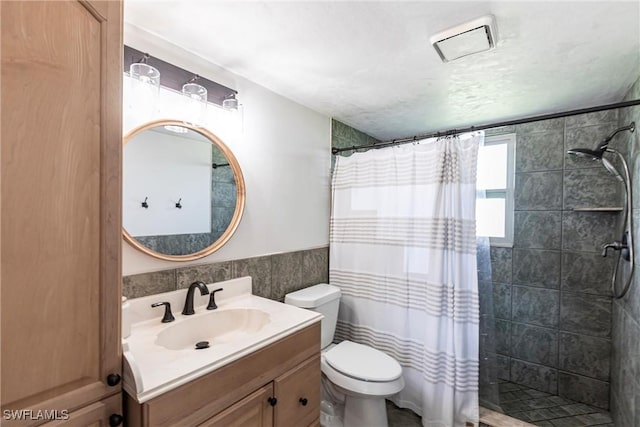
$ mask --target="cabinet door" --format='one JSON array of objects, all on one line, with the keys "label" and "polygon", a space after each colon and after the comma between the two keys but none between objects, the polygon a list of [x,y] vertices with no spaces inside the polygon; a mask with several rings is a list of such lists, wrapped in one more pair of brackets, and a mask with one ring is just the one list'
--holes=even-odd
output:
[{"label": "cabinet door", "polygon": [[320,357],[316,356],[304,362],[285,374],[274,380],[274,390],[277,401],[275,408],[275,427],[288,427],[296,425],[305,426],[310,424],[319,417],[320,405],[320,380],[321,374]]},{"label": "cabinet door", "polygon": [[268,399],[273,396],[273,387],[271,383],[246,397],[212,418],[199,425],[199,427],[272,427],[273,423],[273,407],[269,404]]},{"label": "cabinet door", "polygon": [[112,416],[116,417],[121,416],[120,408],[121,404],[119,395],[115,395],[108,398],[92,404],[70,413],[66,422],[60,421],[51,422],[46,424],[42,427],[104,427],[110,426],[109,419]]},{"label": "cabinet door", "polygon": [[71,412],[120,391],[121,385],[109,386],[106,382],[107,374],[121,374],[120,326],[121,168],[122,5],[120,1],[1,1],[0,5],[1,57],[1,204],[1,255],[0,278],[2,285],[0,313],[2,348],[1,375],[2,409],[65,410]]}]

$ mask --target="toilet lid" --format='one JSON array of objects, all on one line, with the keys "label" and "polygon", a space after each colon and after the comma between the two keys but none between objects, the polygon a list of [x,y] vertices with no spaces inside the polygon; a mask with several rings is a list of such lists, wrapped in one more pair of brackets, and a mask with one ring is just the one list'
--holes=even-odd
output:
[{"label": "toilet lid", "polygon": [[402,369],[398,362],[391,357],[380,351],[365,345],[358,344],[350,341],[344,341],[331,348],[325,355],[325,359],[330,366],[340,372],[351,377],[367,381],[377,381],[379,382],[392,381],[400,377],[402,373]]}]

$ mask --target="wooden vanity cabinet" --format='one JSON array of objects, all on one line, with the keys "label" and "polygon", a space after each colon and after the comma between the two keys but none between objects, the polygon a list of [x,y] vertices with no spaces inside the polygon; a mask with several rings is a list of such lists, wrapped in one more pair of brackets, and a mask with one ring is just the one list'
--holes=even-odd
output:
[{"label": "wooden vanity cabinet", "polygon": [[[121,178],[122,103],[122,3],[118,1],[84,1],[0,1],[1,111],[0,279],[2,286],[0,313],[2,354],[0,367],[2,425],[40,425],[55,418],[53,425],[110,425],[109,414],[121,414],[121,383],[115,380],[121,375],[120,309],[121,303]],[[23,421],[5,420],[5,411],[21,411]]]},{"label": "wooden vanity cabinet", "polygon": [[125,394],[125,411],[126,425],[133,427],[191,426],[250,427],[293,427],[319,425],[320,403],[320,322],[306,328],[199,378],[142,404],[137,403],[131,396]]},{"label": "wooden vanity cabinet", "polygon": [[273,427],[274,408],[268,401],[274,397],[273,386],[270,382],[269,384],[261,388],[210,419],[199,425],[199,427]]}]

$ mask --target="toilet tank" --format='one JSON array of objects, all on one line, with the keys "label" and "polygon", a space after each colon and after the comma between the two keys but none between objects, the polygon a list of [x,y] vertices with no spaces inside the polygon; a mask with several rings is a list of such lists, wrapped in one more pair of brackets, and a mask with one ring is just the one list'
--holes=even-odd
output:
[{"label": "toilet tank", "polygon": [[338,315],[339,303],[341,294],[339,288],[335,286],[327,284],[319,284],[291,293],[285,295],[285,303],[288,304],[318,312],[325,315],[321,322],[321,347],[324,348],[332,343]]}]

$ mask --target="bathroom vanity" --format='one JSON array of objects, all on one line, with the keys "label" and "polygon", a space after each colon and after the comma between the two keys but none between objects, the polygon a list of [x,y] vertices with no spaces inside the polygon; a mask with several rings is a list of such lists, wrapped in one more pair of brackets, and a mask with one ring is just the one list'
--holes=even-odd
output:
[{"label": "bathroom vanity", "polygon": [[[185,290],[131,300],[123,318],[132,320],[131,333],[123,341],[125,360],[123,387],[126,391],[124,401],[126,426],[133,426],[315,426],[319,425],[320,403],[320,314],[251,295],[251,278],[241,278],[209,285],[210,290],[225,288],[219,294],[218,309],[209,311],[205,309],[207,296],[196,295],[195,316],[184,316],[179,314]],[[152,300],[172,302],[176,322],[160,323],[162,312],[147,310]],[[194,343],[207,341],[211,347],[196,351]]]}]

